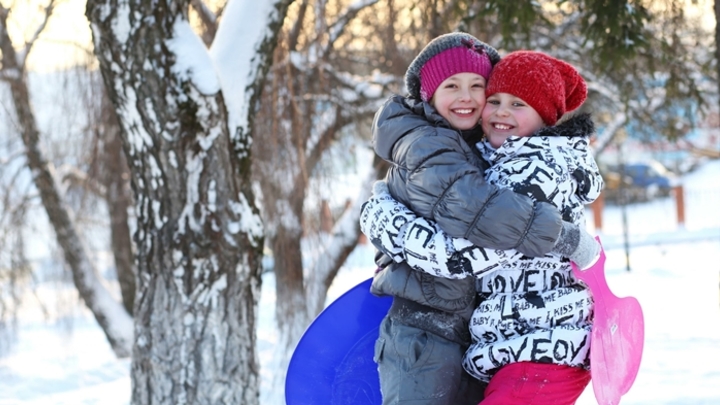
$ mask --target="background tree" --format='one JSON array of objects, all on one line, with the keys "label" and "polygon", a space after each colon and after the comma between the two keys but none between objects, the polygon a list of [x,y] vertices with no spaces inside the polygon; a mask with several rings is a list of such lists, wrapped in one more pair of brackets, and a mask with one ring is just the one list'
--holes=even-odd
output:
[{"label": "background tree", "polygon": [[[715,72],[717,91],[720,95],[720,22],[720,4],[720,0],[716,0],[713,2],[713,6],[716,24],[715,27],[714,43],[715,55]],[[717,101],[720,102],[720,100]]]},{"label": "background tree", "polygon": [[117,302],[108,298],[109,294],[99,279],[96,270],[77,229],[72,213],[68,208],[62,192],[53,174],[53,167],[47,160],[41,148],[37,121],[31,105],[27,79],[26,59],[39,35],[43,30],[53,11],[54,2],[50,0],[34,35],[26,41],[20,52],[16,51],[8,30],[8,20],[11,10],[0,5],[0,50],[2,54],[0,76],[9,86],[17,132],[21,135],[25,150],[25,163],[32,172],[34,185],[39,192],[41,201],[55,232],[58,245],[62,247],[65,260],[72,273],[74,282],[81,297],[103,329],[110,344],[117,355],[123,357],[130,355],[132,336],[132,327],[131,318]]},{"label": "background tree", "polygon": [[130,213],[133,207],[133,201],[131,193],[129,169],[123,152],[120,127],[116,114],[107,95],[106,87],[97,79],[93,94],[100,96],[100,102],[93,104],[97,107],[90,110],[97,114],[91,122],[96,123],[91,128],[95,141],[93,149],[94,153],[89,172],[92,178],[96,179],[103,187],[103,192],[101,196],[106,202],[108,210],[111,248],[122,299],[125,310],[132,316],[135,298],[136,284],[136,273],[134,263],[134,252],[129,224],[131,220]]},{"label": "background tree", "polygon": [[263,236],[250,181],[251,145],[254,112],[289,1],[251,2],[232,1],[227,5],[210,53],[188,22],[189,1],[166,1],[151,3],[137,1],[89,0],[86,13],[93,27],[95,50],[109,95],[118,115],[136,203],[137,229],[135,234],[138,289],[135,304],[135,342],[132,354],[133,403],[258,403],[258,396],[255,324],[260,281],[260,263]]},{"label": "background tree", "polygon": [[594,113],[593,117],[598,125],[599,144],[595,152],[600,155],[607,146],[611,145],[619,129],[628,127],[628,131],[645,140],[675,139],[684,134],[696,124],[697,111],[706,105],[707,87],[702,85],[709,73],[709,54],[703,51],[708,44],[707,36],[697,18],[692,18],[685,14],[687,4],[678,0],[656,2],[633,0],[611,2],[592,0],[569,2],[549,0],[513,2],[512,6],[501,1],[492,0],[484,2],[470,2],[454,7],[457,12],[467,11],[461,25],[499,47],[502,51],[522,48],[540,50],[569,61],[580,69],[590,88],[589,100],[583,108]]},{"label": "background tree", "polygon": [[[276,322],[279,332],[275,354],[278,358],[273,393],[276,401],[283,397],[284,375],[292,350],[309,323],[324,307],[327,290],[346,259],[356,246],[360,234],[358,224],[360,205],[368,198],[371,183],[378,175],[372,170],[347,207],[321,226],[323,211],[329,216],[328,193],[322,196],[313,191],[313,183],[329,184],[333,180],[323,180],[355,158],[355,154],[346,152],[363,145],[357,141],[362,125],[368,126],[379,104],[387,95],[387,85],[397,85],[396,79],[376,70],[371,61],[373,52],[343,52],[353,41],[352,25],[364,13],[372,13],[377,0],[357,2],[303,0],[295,3],[291,9],[275,53],[275,62],[268,77],[255,128],[263,141],[254,143],[254,179],[260,191],[268,247],[271,252],[276,284]],[[347,147],[342,156],[336,154],[328,160],[333,146],[342,136]],[[360,69],[358,59],[369,63]]]},{"label": "background tree", "polygon": [[[81,56],[76,67],[54,72],[34,72],[29,70],[28,58],[43,40],[51,39],[48,28],[56,19],[54,11],[64,4],[46,0],[35,16],[27,11],[35,4],[14,3],[3,10],[3,42],[19,51],[0,56],[3,65],[2,82],[26,90],[27,97],[12,97],[10,87],[3,87],[3,113],[0,119],[7,127],[4,132],[0,164],[0,180],[4,197],[0,207],[3,225],[0,229],[0,254],[3,263],[0,278],[5,311],[0,314],[0,325],[9,316],[25,294],[49,278],[76,281],[80,297],[99,319],[117,355],[123,357],[130,356],[131,336],[130,318],[125,318],[125,328],[118,325],[121,319],[109,320],[113,313],[122,313],[114,303],[100,304],[110,296],[115,296],[100,275],[105,269],[99,268],[97,239],[109,229],[116,274],[125,311],[131,315],[135,291],[135,282],[129,215],[131,200],[128,178],[119,138],[112,139],[119,128],[98,73],[91,68],[95,61],[91,51],[81,43],[73,44]],[[69,234],[63,243],[48,244],[48,250],[61,258],[58,267],[31,262],[37,258],[39,238],[45,231],[35,215],[38,209],[66,218],[53,220],[53,225],[68,226],[71,230],[60,229],[55,235]],[[34,150],[50,176],[34,177],[48,190],[38,195],[29,169],[38,160],[28,160],[28,150]],[[27,150],[25,142],[34,138],[21,135],[29,129],[28,122],[37,129],[36,145]],[[63,310],[63,300],[53,302],[42,302],[45,314]],[[16,77],[11,69],[15,64],[22,73]],[[19,121],[16,113],[20,109],[26,122]],[[38,198],[53,194],[55,198]],[[104,200],[107,207],[97,206]],[[102,218],[102,213],[107,213],[109,218]]]}]

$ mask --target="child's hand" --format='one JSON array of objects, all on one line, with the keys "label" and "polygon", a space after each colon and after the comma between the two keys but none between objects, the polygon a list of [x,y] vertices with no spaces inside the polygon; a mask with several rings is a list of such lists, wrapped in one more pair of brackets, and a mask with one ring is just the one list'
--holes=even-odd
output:
[{"label": "child's hand", "polygon": [[576,250],[570,257],[570,260],[574,262],[582,272],[592,267],[598,260],[602,251],[602,247],[598,241],[583,230],[580,231],[580,241]]},{"label": "child's hand", "polygon": [[552,251],[570,259],[573,262],[582,270],[586,270],[596,263],[599,258],[601,250],[600,243],[586,231],[575,224],[567,222],[563,222],[563,227],[561,232]]},{"label": "child's hand", "polygon": [[380,181],[376,181],[373,185],[373,195],[388,194],[390,194],[388,186],[386,181],[384,180],[378,180]]}]

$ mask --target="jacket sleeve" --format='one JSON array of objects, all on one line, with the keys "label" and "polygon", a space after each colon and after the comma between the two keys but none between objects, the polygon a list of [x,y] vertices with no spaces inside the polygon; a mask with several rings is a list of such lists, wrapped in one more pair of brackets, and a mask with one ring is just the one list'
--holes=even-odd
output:
[{"label": "jacket sleeve", "polygon": [[[404,256],[401,244],[402,237],[401,233],[405,231],[407,224],[418,217],[405,206],[396,201],[385,191],[374,193],[368,201],[363,204],[359,220],[361,232],[369,239],[373,246],[397,263],[404,261]],[[377,181],[375,188],[378,188],[377,184],[385,184]]]},{"label": "jacket sleeve", "polygon": [[402,235],[403,254],[407,263],[414,269],[423,271],[429,274],[445,278],[463,278],[469,275],[479,278],[485,274],[499,268],[509,268],[520,259],[523,255],[515,249],[503,250],[480,247],[463,238],[453,238],[446,233],[433,221],[420,217],[408,223],[407,228]]},{"label": "jacket sleeve", "polygon": [[399,164],[403,163],[394,160],[393,149],[396,143],[408,134],[416,130],[425,128],[428,129],[434,127],[429,123],[430,118],[425,113],[424,103],[416,103],[404,97],[396,95],[389,98],[380,108],[376,113],[372,125],[372,145],[375,152],[378,156],[384,160],[394,164]]},{"label": "jacket sleeve", "polygon": [[578,153],[580,162],[577,168],[573,171],[572,175],[578,186],[577,193],[581,201],[585,204],[589,204],[595,201],[599,196],[604,187],[604,181],[592,153],[588,145],[587,138],[584,139],[583,147],[576,147],[574,150]]},{"label": "jacket sleeve", "polygon": [[[485,181],[484,174],[477,163],[474,153],[455,131],[444,128],[435,128],[433,132],[404,137],[394,148],[393,154],[404,155],[408,174],[403,186],[406,191],[408,208],[425,218],[435,220],[441,228],[451,236],[468,239],[475,245],[493,249],[516,249],[527,256],[541,256],[551,251],[560,233],[561,217],[557,209],[548,203],[534,202],[530,198],[490,184]],[[393,184],[388,182],[393,195]]]},{"label": "jacket sleeve", "polygon": [[495,250],[476,246],[466,239],[450,237],[435,222],[417,216],[387,193],[380,193],[372,196],[363,208],[360,221],[361,229],[377,248],[391,257],[397,262],[405,261],[411,268],[439,277],[453,279],[461,279],[470,276],[478,277],[487,272],[500,267],[508,267],[524,255],[515,250]]}]

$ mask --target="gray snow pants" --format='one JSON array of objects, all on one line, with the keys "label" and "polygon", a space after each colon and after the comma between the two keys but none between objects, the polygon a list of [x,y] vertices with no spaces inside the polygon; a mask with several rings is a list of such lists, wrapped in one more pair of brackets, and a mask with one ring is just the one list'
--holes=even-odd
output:
[{"label": "gray snow pants", "polygon": [[462,359],[466,348],[460,344],[421,329],[399,323],[387,315],[380,325],[379,337],[376,342],[374,360],[378,365],[383,405],[476,405],[482,400],[486,385],[467,374],[462,367]]}]

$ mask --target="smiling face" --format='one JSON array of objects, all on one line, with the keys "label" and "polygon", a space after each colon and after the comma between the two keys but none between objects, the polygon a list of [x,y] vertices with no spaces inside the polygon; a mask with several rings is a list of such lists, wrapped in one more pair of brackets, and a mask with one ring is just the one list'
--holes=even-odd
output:
[{"label": "smiling face", "polygon": [[483,76],[473,73],[459,73],[449,77],[442,82],[435,92],[430,102],[438,111],[450,124],[453,128],[461,130],[467,130],[476,126],[480,119],[482,111],[485,106],[485,93],[486,81]]},{"label": "smiling face", "polygon": [[546,125],[537,111],[521,99],[508,93],[495,93],[487,99],[487,103],[482,112],[482,126],[484,134],[492,146],[496,148],[500,147],[507,138],[511,136],[524,137],[530,135]]}]

